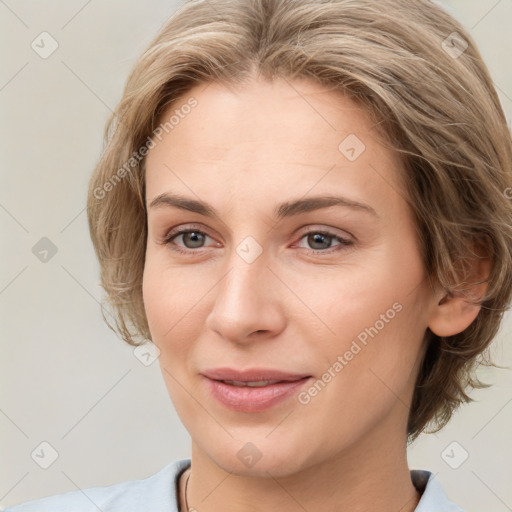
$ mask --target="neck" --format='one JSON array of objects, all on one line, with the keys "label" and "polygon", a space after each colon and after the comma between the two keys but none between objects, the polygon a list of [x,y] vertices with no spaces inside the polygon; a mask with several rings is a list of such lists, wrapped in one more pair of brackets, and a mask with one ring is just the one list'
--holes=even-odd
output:
[{"label": "neck", "polygon": [[[257,512],[277,509],[283,512],[296,512],[306,510],[321,512],[333,510],[360,512],[374,511],[376,502],[381,512],[413,512],[417,506],[420,496],[412,484],[407,463],[405,440],[401,443],[389,436],[378,435],[371,439],[361,439],[347,451],[332,458],[277,478],[266,472],[269,477],[252,477],[221,468],[193,442],[192,447],[192,460],[187,494],[188,506],[202,512],[211,512],[221,510],[225,512]],[[185,512],[184,490],[189,471],[185,471],[180,480],[180,498],[181,510]]]}]

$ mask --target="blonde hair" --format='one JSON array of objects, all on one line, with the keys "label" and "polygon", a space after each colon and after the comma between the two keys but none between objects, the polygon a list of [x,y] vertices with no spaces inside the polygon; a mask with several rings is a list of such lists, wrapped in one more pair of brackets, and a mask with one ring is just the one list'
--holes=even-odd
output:
[{"label": "blonde hair", "polygon": [[90,179],[87,208],[91,238],[101,267],[101,282],[114,313],[115,327],[104,317],[107,324],[129,344],[151,339],[142,298],[142,279],[147,238],[144,165],[147,151],[164,112],[196,84],[215,81],[238,86],[251,80],[256,70],[262,77],[309,78],[335,90],[342,91],[367,109],[391,148],[400,153],[411,206],[413,210],[426,271],[449,292],[466,286],[465,263],[475,256],[470,248],[473,241],[483,243],[492,262],[487,291],[476,320],[460,334],[440,338],[427,329],[424,342],[428,344],[416,385],[409,416],[408,433],[412,440],[428,425],[440,429],[460,403],[469,401],[468,388],[483,387],[474,370],[497,332],[505,309],[509,307],[512,289],[512,140],[491,77],[471,36],[450,14],[429,0],[191,0],[170,18],[137,62],[128,79],[120,102],[105,128],[105,149]]}]

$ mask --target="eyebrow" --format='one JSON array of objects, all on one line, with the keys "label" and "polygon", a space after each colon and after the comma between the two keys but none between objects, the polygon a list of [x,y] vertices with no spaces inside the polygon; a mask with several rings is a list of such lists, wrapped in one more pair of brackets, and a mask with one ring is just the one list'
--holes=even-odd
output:
[{"label": "eyebrow", "polygon": [[[287,201],[276,206],[273,213],[276,218],[280,219],[313,211],[324,208],[335,206],[345,207],[368,213],[378,218],[379,216],[375,210],[369,205],[340,196],[324,195],[301,199]],[[175,194],[163,193],[153,199],[148,207],[153,208],[157,208],[165,206],[178,208],[199,214],[208,217],[220,219],[218,212],[212,206],[207,203]]]}]

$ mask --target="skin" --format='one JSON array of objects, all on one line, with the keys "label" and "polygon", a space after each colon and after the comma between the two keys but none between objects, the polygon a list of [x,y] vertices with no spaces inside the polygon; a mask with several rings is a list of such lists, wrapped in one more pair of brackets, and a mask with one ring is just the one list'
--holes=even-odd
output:
[{"label": "skin", "polygon": [[[349,510],[356,512],[374,510],[377,502],[381,511],[414,511],[421,496],[412,485],[406,458],[406,426],[415,380],[424,350],[423,338],[427,327],[441,336],[460,332],[475,319],[478,309],[432,285],[425,272],[397,155],[382,146],[368,114],[345,96],[306,79],[266,81],[258,77],[240,89],[230,89],[218,83],[196,85],[163,116],[167,120],[173,109],[194,97],[199,104],[149,152],[146,162],[146,199],[148,207],[148,238],[142,292],[153,341],[159,348],[161,370],[172,401],[192,440],[191,473],[187,494],[189,505],[201,512],[279,510],[283,512]],[[223,367],[245,368],[266,367],[311,375],[318,380],[351,346],[352,341],[397,303],[402,307],[310,402],[302,405],[295,396],[261,413],[231,411],[211,397],[200,372],[208,368]],[[277,220],[272,211],[280,202],[326,194],[338,195],[369,205],[377,214],[344,206],[333,206]],[[219,212],[219,220],[171,206],[149,207],[152,200],[164,191],[207,202]],[[337,147],[350,134],[355,134],[367,147],[355,161],[348,160]],[[235,249],[249,235],[261,246],[262,252],[251,264],[239,256]],[[250,441],[262,456],[251,468],[243,465],[236,453]],[[165,245],[166,234],[174,227],[204,232],[204,239],[181,234]],[[304,235],[309,230],[333,233],[322,240]],[[188,470],[180,480],[180,504],[184,510],[183,492]],[[352,241],[352,245],[341,245],[336,236]],[[189,252],[184,255],[170,248],[178,246]]]}]

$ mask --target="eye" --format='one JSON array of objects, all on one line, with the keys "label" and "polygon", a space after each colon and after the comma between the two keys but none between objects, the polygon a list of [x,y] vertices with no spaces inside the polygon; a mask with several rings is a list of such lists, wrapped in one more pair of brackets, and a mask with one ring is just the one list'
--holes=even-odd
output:
[{"label": "eye", "polygon": [[[198,249],[205,249],[206,240],[211,238],[203,231],[189,226],[188,228],[175,229],[168,233],[162,243],[168,246],[174,251],[186,254],[199,253]],[[305,239],[309,247],[298,246],[313,254],[322,254],[336,252],[353,245],[352,241],[341,237],[329,231],[317,230],[310,230],[302,235],[300,240]],[[175,242],[181,238],[181,245]],[[338,243],[332,246],[333,241]]]},{"label": "eye", "polygon": [[[327,231],[315,230],[311,230],[301,236],[301,240],[305,238],[308,245],[313,248],[310,249],[306,248],[309,252],[316,253],[330,253],[336,251],[341,250],[345,247],[353,245],[352,241],[342,238],[335,234]],[[339,243],[335,246],[332,246],[333,239]],[[328,251],[325,249],[331,249],[334,248],[334,251]]]},{"label": "eye", "polygon": [[[186,229],[173,230],[166,237],[163,243],[164,243],[174,250],[185,253],[194,252],[194,249],[201,249],[207,238],[211,238],[205,233],[197,229]],[[174,239],[179,239],[181,236],[181,240],[185,247],[176,244]]]}]

